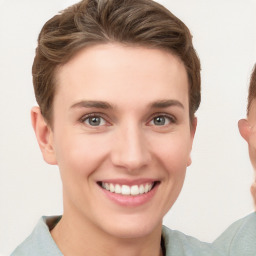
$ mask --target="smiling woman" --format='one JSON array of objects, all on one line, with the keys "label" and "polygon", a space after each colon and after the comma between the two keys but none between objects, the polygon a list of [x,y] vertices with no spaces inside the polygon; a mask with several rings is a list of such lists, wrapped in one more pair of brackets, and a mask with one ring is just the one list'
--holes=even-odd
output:
[{"label": "smiling woman", "polygon": [[63,216],[42,218],[32,234],[12,255],[114,255],[136,256],[183,255],[223,255],[217,244],[212,246],[162,226],[163,217],[174,204],[182,188],[187,168],[191,163],[190,155],[197,122],[194,115],[200,103],[200,63],[192,44],[190,32],[184,24],[161,5],[149,0],[84,0],[55,16],[45,24],[39,36],[37,49],[33,67],[33,78],[35,93],[39,106],[32,109],[31,114],[33,127],[44,159],[49,164],[58,165],[63,185]]}]

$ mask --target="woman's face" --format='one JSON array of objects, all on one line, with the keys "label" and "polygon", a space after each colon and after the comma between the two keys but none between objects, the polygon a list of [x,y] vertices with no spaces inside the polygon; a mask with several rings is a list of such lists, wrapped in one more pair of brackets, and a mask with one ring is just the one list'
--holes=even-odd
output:
[{"label": "woman's face", "polygon": [[130,47],[117,44],[103,44],[84,49],[58,71],[57,78],[57,92],[54,100],[53,129],[50,136],[53,149],[53,154],[59,167],[63,183],[64,215],[69,216],[73,222],[78,221],[88,224],[89,231],[100,230],[108,235],[125,238],[142,237],[159,228],[164,215],[171,208],[181,191],[187,167],[190,163],[190,155],[195,127],[190,127],[189,112],[188,81],[185,68],[181,60],[172,54],[162,50],[139,47]]}]

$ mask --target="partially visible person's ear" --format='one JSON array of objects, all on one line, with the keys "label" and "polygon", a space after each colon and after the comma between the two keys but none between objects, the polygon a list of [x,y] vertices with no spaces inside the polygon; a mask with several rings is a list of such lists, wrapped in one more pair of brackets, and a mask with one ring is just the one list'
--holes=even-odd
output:
[{"label": "partially visible person's ear", "polygon": [[48,164],[52,164],[53,165],[57,164],[56,157],[53,145],[53,133],[51,128],[47,123],[42,115],[39,107],[33,107],[31,110],[31,119],[33,128],[40,148],[44,159]]},{"label": "partially visible person's ear", "polygon": [[251,128],[249,123],[247,119],[241,119],[240,121],[239,119],[238,125],[239,131],[241,135],[247,142],[249,141],[249,137]]}]

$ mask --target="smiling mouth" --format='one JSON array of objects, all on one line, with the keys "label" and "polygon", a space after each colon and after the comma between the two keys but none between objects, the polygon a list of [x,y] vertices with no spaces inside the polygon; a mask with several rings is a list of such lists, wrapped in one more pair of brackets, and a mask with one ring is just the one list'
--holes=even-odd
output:
[{"label": "smiling mouth", "polygon": [[133,186],[126,185],[116,184],[104,182],[97,182],[98,185],[102,188],[113,193],[122,195],[127,196],[135,196],[149,193],[149,192],[155,188],[155,186],[159,184],[160,183],[159,181],[155,181],[155,182],[148,183],[137,185],[131,185]]}]

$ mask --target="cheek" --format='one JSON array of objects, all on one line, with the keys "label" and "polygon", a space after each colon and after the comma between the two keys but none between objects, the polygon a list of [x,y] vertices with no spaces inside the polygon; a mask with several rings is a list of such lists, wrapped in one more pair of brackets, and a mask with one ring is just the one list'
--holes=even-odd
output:
[{"label": "cheek", "polygon": [[191,144],[189,139],[184,138],[184,136],[181,136],[170,139],[166,142],[164,147],[160,147],[159,152],[159,158],[163,167],[164,173],[163,179],[165,186],[165,200],[162,199],[164,212],[167,213],[173,205],[177,199],[183,186],[185,178],[188,160],[190,156],[190,146]]},{"label": "cheek", "polygon": [[75,176],[77,176],[78,179],[83,176],[86,177],[93,173],[97,168],[104,160],[107,154],[108,150],[107,145],[110,145],[100,136],[88,136],[84,134],[78,134],[68,137],[67,135],[64,140],[60,140],[55,144],[58,145],[56,152],[58,165],[63,176],[65,174]]},{"label": "cheek", "polygon": [[177,134],[174,136],[169,136],[166,138],[160,143],[156,144],[158,146],[155,146],[154,151],[157,155],[157,156],[168,171],[171,175],[174,175],[179,173],[180,172],[185,172],[189,158],[190,158],[191,142],[190,136],[187,136],[183,134]]}]

